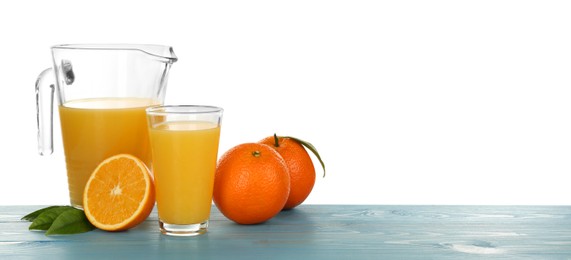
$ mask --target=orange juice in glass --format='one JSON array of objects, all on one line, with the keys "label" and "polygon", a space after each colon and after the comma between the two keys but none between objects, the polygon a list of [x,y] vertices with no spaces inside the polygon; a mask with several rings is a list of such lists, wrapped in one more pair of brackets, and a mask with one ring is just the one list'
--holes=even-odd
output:
[{"label": "orange juice in glass", "polygon": [[163,234],[178,236],[189,236],[201,234],[207,231],[210,212],[212,202],[213,186],[218,150],[222,109],[217,107],[197,106],[158,106],[147,109],[150,140],[153,160],[152,165],[155,181],[156,195],[160,229]]},{"label": "orange juice in glass", "polygon": [[151,159],[145,110],[148,106],[160,104],[156,100],[141,98],[95,98],[70,101],[59,106],[62,137],[66,160],[70,198],[72,205],[82,205],[84,187],[91,174],[100,162],[113,155],[124,153],[133,155],[141,160],[150,167]]}]

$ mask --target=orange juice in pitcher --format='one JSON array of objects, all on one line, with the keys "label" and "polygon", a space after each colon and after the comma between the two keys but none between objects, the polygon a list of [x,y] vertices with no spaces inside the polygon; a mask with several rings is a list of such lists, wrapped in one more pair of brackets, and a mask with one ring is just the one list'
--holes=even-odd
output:
[{"label": "orange juice in pitcher", "polygon": [[65,154],[71,203],[75,205],[81,205],[84,186],[97,165],[105,159],[114,155],[124,153],[133,155],[139,158],[150,168],[151,157],[145,111],[147,107],[158,104],[158,102],[151,99],[135,98],[96,98],[70,101],[59,106],[63,142]]}]

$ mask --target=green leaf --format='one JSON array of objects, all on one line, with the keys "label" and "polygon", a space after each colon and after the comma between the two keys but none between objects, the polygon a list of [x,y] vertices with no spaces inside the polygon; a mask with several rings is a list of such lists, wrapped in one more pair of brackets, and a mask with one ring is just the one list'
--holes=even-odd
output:
[{"label": "green leaf", "polygon": [[73,208],[64,212],[57,217],[49,229],[47,230],[46,235],[69,234],[74,234],[87,232],[96,229],[89,221],[82,210]]},{"label": "green leaf", "polygon": [[320,163],[324,171],[323,176],[324,178],[326,173],[326,172],[324,163],[316,149],[312,144],[306,141],[302,140],[301,139],[289,136],[284,136],[284,138],[289,138],[294,140],[301,144],[311,151],[316,156]]},{"label": "green leaf", "polygon": [[59,207],[61,206],[49,206],[35,211],[21,218],[21,220],[26,220],[31,222],[35,220],[40,214],[47,210],[49,210],[53,208]]},{"label": "green leaf", "polygon": [[54,221],[58,216],[64,212],[75,208],[68,206],[57,206],[52,208],[47,209],[42,212],[37,216],[29,227],[29,230],[48,230]]}]

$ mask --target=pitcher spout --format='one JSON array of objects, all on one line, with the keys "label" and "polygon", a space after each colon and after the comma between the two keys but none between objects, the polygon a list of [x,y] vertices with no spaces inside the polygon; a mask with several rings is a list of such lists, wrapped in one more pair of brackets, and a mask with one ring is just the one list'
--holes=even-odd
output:
[{"label": "pitcher spout", "polygon": [[174,52],[173,48],[171,46],[155,45],[138,45],[138,49],[154,57],[160,61],[171,64],[177,61],[178,59]]}]

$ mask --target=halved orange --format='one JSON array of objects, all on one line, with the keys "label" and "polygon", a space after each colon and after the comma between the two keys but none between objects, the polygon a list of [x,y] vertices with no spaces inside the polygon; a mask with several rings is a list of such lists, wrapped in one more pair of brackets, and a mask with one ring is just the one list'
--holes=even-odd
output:
[{"label": "halved orange", "polygon": [[120,154],[108,158],[99,164],[90,177],[85,187],[83,199],[83,205],[85,214],[90,222],[95,226],[100,229],[108,231],[120,231],[129,229],[143,222],[150,215],[155,203],[155,191],[152,177],[148,169],[141,160],[131,155],[125,154]]}]

